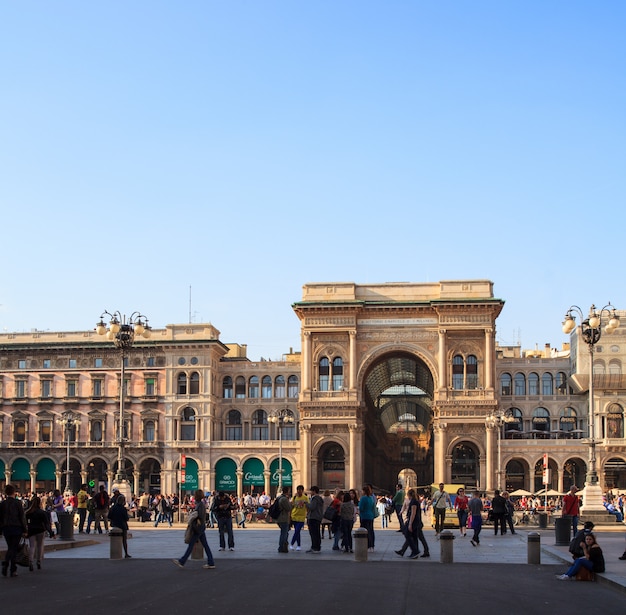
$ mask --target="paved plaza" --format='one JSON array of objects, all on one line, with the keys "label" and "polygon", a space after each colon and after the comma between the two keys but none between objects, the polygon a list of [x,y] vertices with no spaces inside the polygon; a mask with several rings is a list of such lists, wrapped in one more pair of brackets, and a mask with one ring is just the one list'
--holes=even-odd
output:
[{"label": "paved plaza", "polygon": [[190,560],[182,571],[170,561],[184,552],[183,528],[133,523],[129,550],[133,559],[110,561],[110,539],[104,535],[77,535],[72,543],[48,540],[43,571],[30,572],[22,567],[16,579],[0,579],[1,600],[12,607],[10,612],[37,613],[44,607],[50,613],[66,612],[68,604],[89,603],[90,613],[137,613],[167,609],[177,612],[203,605],[207,608],[263,613],[298,607],[299,612],[317,614],[324,608],[353,612],[376,613],[388,608],[394,615],[436,609],[438,613],[454,613],[476,604],[503,613],[527,613],[530,607],[571,614],[596,611],[601,603],[603,610],[622,609],[626,587],[626,563],[616,558],[624,552],[626,531],[621,527],[596,533],[607,560],[607,571],[598,583],[556,581],[555,574],[564,571],[570,559],[566,547],[554,547],[554,530],[541,530],[541,564],[528,565],[527,530],[497,538],[489,526],[483,531],[481,546],[475,547],[455,532],[453,564],[441,564],[439,545],[432,530],[425,531],[432,558],[415,560],[399,557],[393,552],[401,546],[402,536],[394,528],[376,531],[376,548],[366,562],[354,562],[355,557],[331,550],[332,541],[325,537],[320,555],[307,554],[308,534],[304,531],[302,552],[277,553],[278,531],[275,525],[259,524],[235,530],[235,551],[219,552],[217,529],[206,532],[217,564],[214,570],[202,569],[203,562]]}]

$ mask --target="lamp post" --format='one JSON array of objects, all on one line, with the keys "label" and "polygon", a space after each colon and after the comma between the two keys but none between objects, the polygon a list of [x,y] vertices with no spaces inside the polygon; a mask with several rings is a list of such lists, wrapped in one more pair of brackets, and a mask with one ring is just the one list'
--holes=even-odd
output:
[{"label": "lamp post", "polygon": [[[125,384],[125,363],[127,354],[135,340],[135,334],[147,339],[151,336],[151,331],[147,317],[138,312],[134,312],[127,318],[118,311],[111,313],[105,310],[96,326],[96,332],[114,343],[115,347],[120,350],[121,361],[120,376],[118,444],[118,466],[114,484],[126,497],[126,501],[130,502],[131,492],[130,485],[126,477],[124,459],[124,408]],[[108,326],[104,321],[106,315],[109,320]]]},{"label": "lamp post", "polygon": [[278,489],[277,494],[282,493],[283,479],[283,465],[282,442],[282,431],[284,424],[290,424],[294,423],[294,417],[292,412],[286,408],[281,410],[273,410],[270,414],[267,420],[277,425],[279,438],[279,468]]},{"label": "lamp post", "polygon": [[498,410],[494,412],[486,417],[486,423],[489,428],[497,428],[497,458],[496,481],[498,489],[502,489],[501,480],[502,471],[501,468],[501,428],[504,423],[515,422],[515,419],[509,409],[505,410]]},{"label": "lamp post", "polygon": [[80,423],[80,417],[72,411],[69,410],[62,413],[60,417],[56,419],[56,422],[64,427],[66,442],[66,472],[65,493],[69,493],[71,491],[70,486],[70,478],[71,474],[70,465],[70,438],[72,427],[77,427]]},{"label": "lamp post", "polygon": [[594,353],[595,345],[601,340],[603,324],[605,333],[611,334],[620,326],[620,320],[615,308],[610,303],[598,311],[594,305],[590,306],[589,314],[586,318],[580,308],[574,305],[569,308],[562,324],[562,329],[565,334],[571,334],[576,327],[576,315],[581,317],[580,334],[583,341],[587,344],[589,353],[589,385],[588,412],[589,434],[589,459],[586,478],[585,491],[581,511],[585,513],[600,512],[606,514],[606,510],[603,505],[602,490],[599,483],[596,462],[596,448],[593,371]]}]

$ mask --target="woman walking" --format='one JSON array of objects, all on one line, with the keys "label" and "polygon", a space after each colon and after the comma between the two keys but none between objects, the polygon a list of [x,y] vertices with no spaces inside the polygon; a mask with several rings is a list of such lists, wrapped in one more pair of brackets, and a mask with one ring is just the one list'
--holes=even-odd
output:
[{"label": "woman walking", "polygon": [[44,558],[44,543],[45,533],[52,534],[49,514],[41,508],[41,499],[35,495],[32,498],[29,506],[25,514],[28,528],[29,552],[30,561],[29,566],[30,571],[33,571],[33,563],[36,562],[37,569],[41,569],[41,564]]},{"label": "woman walking", "polygon": [[179,559],[172,559],[173,563],[182,569],[191,554],[194,546],[197,541],[201,542],[207,556],[207,563],[202,567],[206,569],[214,569],[215,567],[213,556],[206,538],[206,507],[204,501],[204,493],[201,489],[195,491],[195,505],[194,512],[191,513],[192,519],[188,522],[191,526],[191,535],[188,546],[183,556]]},{"label": "woman walking", "polygon": [[359,501],[359,514],[361,527],[368,530],[368,551],[374,551],[375,545],[374,523],[376,503],[376,498],[372,495],[372,491],[370,485],[363,485],[363,495]]}]

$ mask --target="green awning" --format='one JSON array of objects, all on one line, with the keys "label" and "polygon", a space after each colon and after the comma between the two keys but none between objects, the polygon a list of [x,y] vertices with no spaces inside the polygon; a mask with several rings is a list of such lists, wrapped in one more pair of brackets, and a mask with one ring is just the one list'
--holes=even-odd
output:
[{"label": "green awning", "polygon": [[[283,458],[282,461],[282,471],[283,475],[282,484],[284,486],[292,486],[292,465],[288,460]],[[270,484],[276,486],[279,484],[279,459],[275,459],[270,465],[270,471],[271,475]]]},{"label": "green awning", "polygon": [[262,462],[256,458],[251,458],[244,463],[243,470],[243,485],[258,486],[263,487],[265,483],[264,474],[264,467]]},{"label": "green awning", "polygon": [[237,477],[236,473],[237,465],[232,459],[226,458],[219,460],[216,464],[215,469],[216,479],[216,490],[220,491],[237,492]]},{"label": "green awning", "polygon": [[14,460],[11,467],[12,472],[11,475],[11,481],[22,480],[30,480],[30,464],[28,460],[24,458],[19,458]]},{"label": "green awning", "polygon": [[55,480],[56,476],[56,465],[54,461],[48,458],[44,458],[39,461],[37,465],[37,472],[36,479],[41,481],[50,480]]},{"label": "green awning", "polygon": [[187,491],[194,491],[198,489],[198,463],[193,459],[187,456],[186,460],[185,475],[185,481],[183,485],[183,489]]}]

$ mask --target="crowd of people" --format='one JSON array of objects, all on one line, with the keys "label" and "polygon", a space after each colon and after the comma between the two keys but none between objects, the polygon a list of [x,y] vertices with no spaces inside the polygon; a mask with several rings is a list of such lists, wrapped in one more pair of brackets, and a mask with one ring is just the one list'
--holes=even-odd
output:
[{"label": "crowd of people", "polygon": [[[129,502],[116,488],[110,495],[102,484],[94,493],[83,483],[77,493],[62,493],[57,489],[47,493],[20,495],[11,485],[7,485],[4,498],[0,503],[0,521],[7,545],[7,554],[2,566],[2,574],[16,576],[15,553],[21,537],[28,538],[31,570],[41,569],[44,555],[43,543],[46,535],[55,539],[59,532],[59,514],[72,513],[79,533],[108,532],[110,526],[121,530],[125,557],[130,558],[127,541],[128,521],[132,517],[143,523],[161,524],[183,519],[188,521],[188,549],[181,558],[174,560],[177,566],[184,566],[196,542],[201,541],[207,555],[206,568],[214,568],[215,564],[205,534],[207,528],[218,528],[220,551],[235,549],[234,524],[244,529],[247,522],[262,520],[274,522],[279,526],[278,553],[303,549],[303,529],[307,526],[311,546],[305,552],[312,554],[320,553],[325,533],[332,542],[332,550],[353,553],[353,529],[358,525],[366,530],[368,551],[375,551],[376,527],[387,528],[393,517],[397,518],[404,542],[396,552],[402,558],[408,550],[410,558],[429,557],[430,551],[423,531],[424,519],[432,520],[437,540],[445,526],[446,514],[456,514],[460,536],[465,538],[472,531],[470,542],[474,547],[480,546],[480,536],[485,520],[493,521],[494,535],[515,534],[515,511],[533,514],[543,505],[537,496],[523,496],[514,500],[509,493],[495,490],[493,498],[477,491],[466,494],[463,486],[450,495],[442,482],[431,495],[397,485],[394,495],[374,495],[372,486],[366,483],[358,493],[355,489],[320,492],[314,485],[305,493],[304,485],[298,485],[294,494],[286,485],[274,501],[265,493],[247,493],[240,497],[220,491],[206,492],[198,490],[180,500],[176,494],[146,493],[132,497]],[[577,487],[573,485],[554,505],[571,518],[573,538],[570,549],[575,560],[571,568],[558,578],[574,578],[583,568],[596,573],[603,570],[602,552],[592,532],[593,523],[588,522],[578,531],[580,500]],[[605,506],[610,506],[623,517],[624,494],[614,495],[605,494]],[[620,559],[626,560],[626,551]]]}]

